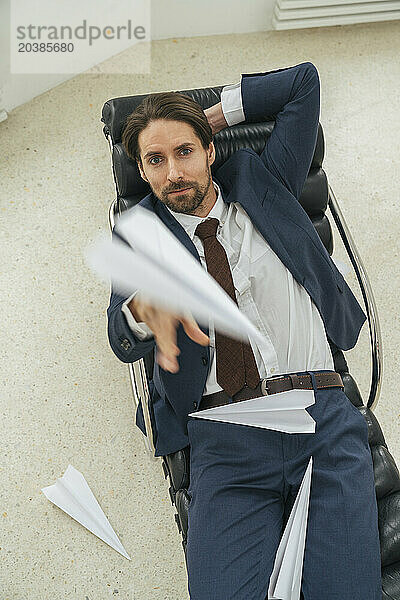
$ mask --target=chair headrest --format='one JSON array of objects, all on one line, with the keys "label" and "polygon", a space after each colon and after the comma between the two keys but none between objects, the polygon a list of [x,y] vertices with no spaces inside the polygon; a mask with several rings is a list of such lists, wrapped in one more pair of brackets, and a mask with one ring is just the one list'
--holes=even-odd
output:
[{"label": "chair headrest", "polygon": [[[121,97],[108,100],[103,106],[101,121],[105,124],[103,128],[104,134],[110,137],[112,144],[112,158],[114,175],[117,191],[118,200],[122,199],[126,209],[134,205],[152,191],[149,184],[142,179],[136,163],[128,157],[122,145],[121,139],[127,118],[146,97],[147,95],[140,95]],[[274,121],[258,123],[241,123],[234,126],[225,128],[213,136],[216,153],[215,161],[211,166],[211,171],[214,176],[217,169],[235,152],[242,148],[250,148],[258,154],[261,153],[274,127]],[[328,199],[328,190],[326,176],[321,167],[324,156],[324,138],[321,124],[319,124],[316,146],[310,170],[301,195],[300,201],[309,215],[322,215],[326,210]],[[219,102],[221,97],[221,92],[224,86],[216,86],[205,88],[186,90],[176,90],[181,93],[186,94],[199,103],[203,110]]]}]

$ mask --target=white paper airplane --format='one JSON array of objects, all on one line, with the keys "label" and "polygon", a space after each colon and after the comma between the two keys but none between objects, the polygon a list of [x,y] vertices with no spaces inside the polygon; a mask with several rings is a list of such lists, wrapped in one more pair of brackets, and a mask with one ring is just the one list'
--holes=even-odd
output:
[{"label": "white paper airplane", "polygon": [[308,518],[309,500],[311,485],[311,476],[313,460],[311,456],[296,498],[289,517],[276,554],[275,561],[269,584],[268,595],[268,600],[299,600],[300,596],[304,553]]},{"label": "white paper airplane", "polygon": [[295,389],[256,398],[228,404],[218,407],[202,410],[200,405],[200,410],[189,414],[192,417],[208,419],[275,430],[288,433],[315,433],[315,421],[308,413],[305,408],[315,403],[314,390]]},{"label": "white paper airplane", "polygon": [[179,315],[191,315],[201,324],[208,327],[211,317],[217,330],[227,335],[246,341],[251,339],[263,341],[263,336],[251,321],[239,310],[238,306],[207,271],[175,237],[155,214],[139,206],[135,206],[120,217],[114,227],[133,248],[129,247],[118,239],[110,240],[100,236],[97,241],[86,249],[86,259],[89,265],[102,279],[111,280],[116,290],[127,297],[138,289],[146,299]]},{"label": "white paper airplane", "polygon": [[56,483],[41,490],[50,501],[56,505],[129,560],[131,560],[94,496],[83,475],[70,464],[62,477],[57,479]]}]

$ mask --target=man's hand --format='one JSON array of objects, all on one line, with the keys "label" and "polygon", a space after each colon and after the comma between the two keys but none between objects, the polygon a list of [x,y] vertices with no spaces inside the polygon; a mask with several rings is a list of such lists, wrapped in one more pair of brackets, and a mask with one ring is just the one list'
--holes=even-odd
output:
[{"label": "man's hand", "polygon": [[216,104],[203,111],[207,118],[212,130],[212,135],[213,135],[228,126],[222,110],[222,106],[221,102]]},{"label": "man's hand", "polygon": [[176,329],[179,323],[182,323],[185,332],[191,340],[199,344],[205,346],[211,343],[209,337],[203,333],[194,319],[190,317],[185,318],[174,315],[171,313],[147,303],[136,296],[131,300],[128,306],[137,322],[145,322],[152,331],[154,335],[158,349],[157,356],[157,363],[165,370],[174,373],[179,372],[179,365],[176,357],[181,353],[177,345],[177,338]]}]

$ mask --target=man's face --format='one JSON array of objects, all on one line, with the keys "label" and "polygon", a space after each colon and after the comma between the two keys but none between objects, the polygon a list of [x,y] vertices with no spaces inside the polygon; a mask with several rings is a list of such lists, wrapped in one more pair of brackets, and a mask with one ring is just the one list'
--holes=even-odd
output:
[{"label": "man's face", "polygon": [[216,195],[212,182],[210,165],[215,161],[215,150],[213,142],[206,151],[191,126],[184,122],[160,119],[151,122],[139,135],[138,140],[142,165],[138,164],[142,178],[148,182],[153,192],[166,206],[175,211],[200,216],[206,216],[211,209],[216,199]]}]

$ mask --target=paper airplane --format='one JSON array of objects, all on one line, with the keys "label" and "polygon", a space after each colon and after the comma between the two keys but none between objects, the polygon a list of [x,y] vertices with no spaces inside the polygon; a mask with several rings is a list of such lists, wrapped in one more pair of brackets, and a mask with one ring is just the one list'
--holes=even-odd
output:
[{"label": "paper airplane", "polygon": [[315,421],[304,408],[315,403],[314,390],[295,389],[228,404],[218,407],[202,410],[200,405],[200,410],[189,414],[192,417],[208,419],[275,430],[288,433],[315,433]]},{"label": "paper airplane", "polygon": [[155,214],[139,206],[135,206],[120,217],[114,229],[133,247],[131,248],[119,240],[98,239],[96,243],[86,249],[86,259],[90,267],[103,279],[111,280],[116,290],[127,297],[137,290],[150,301],[179,315],[187,316],[190,314],[201,324],[208,327],[210,318],[214,321],[215,328],[224,334],[246,341],[250,338],[263,342],[263,336],[251,321],[239,310],[238,306],[207,271],[175,237]]},{"label": "paper airplane", "polygon": [[296,498],[289,517],[276,554],[275,561],[269,584],[268,595],[268,600],[299,600],[300,596],[304,553],[308,518],[309,500],[311,484],[311,476],[313,460],[311,456]]},{"label": "paper airplane", "polygon": [[56,483],[41,490],[50,501],[56,505],[129,560],[131,560],[94,496],[83,475],[70,464],[62,477],[58,478]]}]

